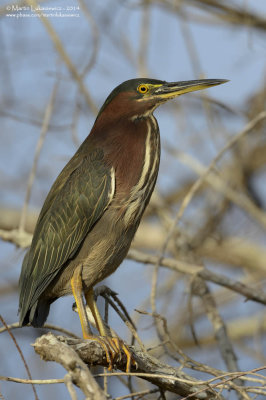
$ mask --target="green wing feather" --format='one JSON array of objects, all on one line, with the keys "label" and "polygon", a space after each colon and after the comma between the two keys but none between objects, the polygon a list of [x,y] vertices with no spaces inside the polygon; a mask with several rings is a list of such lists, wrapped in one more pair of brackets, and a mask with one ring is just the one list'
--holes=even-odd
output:
[{"label": "green wing feather", "polygon": [[102,149],[95,149],[88,155],[75,155],[66,166],[58,177],[51,189],[42,208],[35,230],[31,246],[24,259],[19,283],[20,295],[20,322],[22,325],[28,312],[55,277],[65,263],[72,258],[94,224],[100,218],[112,199],[114,192],[114,178],[111,170],[104,162]]}]

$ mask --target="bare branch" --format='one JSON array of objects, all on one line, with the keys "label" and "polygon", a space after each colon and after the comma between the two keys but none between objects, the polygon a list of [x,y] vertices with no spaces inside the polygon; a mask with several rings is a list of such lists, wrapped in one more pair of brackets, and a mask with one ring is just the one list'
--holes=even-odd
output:
[{"label": "bare branch", "polygon": [[[17,349],[20,356],[24,365],[29,378],[29,379],[33,379],[32,378],[29,367],[26,361],[21,349],[18,344],[13,334],[10,330],[8,326],[2,316],[0,314],[0,319],[2,323],[8,332]],[[34,394],[35,400],[39,400],[35,386],[32,383],[32,389]]]},{"label": "bare branch", "polygon": [[[197,275],[203,279],[217,284],[223,286],[240,294],[251,300],[264,304],[266,304],[266,294],[259,290],[255,291],[251,288],[239,282],[224,276],[214,273],[206,268],[170,258],[163,258],[160,262],[161,266],[183,273],[193,275]],[[156,265],[158,258],[157,256],[149,255],[139,251],[135,250],[130,250],[128,254],[128,258],[133,260],[147,264],[151,264]]]},{"label": "bare branch", "polygon": [[[97,115],[98,109],[85,86],[81,76],[72,62],[70,58],[66,52],[62,43],[60,39],[52,25],[47,18],[45,18],[40,12],[40,19],[45,27],[53,43],[61,58],[66,65],[73,78],[75,79],[81,92],[84,96],[88,105],[94,114]],[[38,5],[36,0],[27,0],[28,5],[33,6],[34,9],[38,9]]]},{"label": "bare branch", "polygon": [[[206,398],[211,399],[216,398],[217,394],[203,385],[200,389],[197,385],[197,380],[174,368],[160,362],[146,353],[136,350],[133,346],[129,346],[137,365],[137,372],[125,375],[138,376],[156,385],[161,388],[183,396],[191,395],[193,400]],[[100,365],[107,366],[106,354],[100,344],[92,340],[72,339],[61,337],[56,337],[49,333],[38,338],[34,344],[34,349],[41,357],[47,361],[57,361],[69,370],[69,365],[73,365],[73,361],[79,356],[84,363],[91,365]],[[126,356],[124,355],[121,360],[117,360],[116,366],[120,369],[126,371]],[[192,394],[198,390],[202,390],[202,396],[196,396]]]},{"label": "bare branch", "polygon": [[25,224],[27,211],[31,193],[32,187],[35,177],[37,169],[37,166],[41,150],[43,146],[45,137],[47,133],[49,128],[49,124],[51,119],[55,101],[58,85],[57,81],[54,86],[49,100],[45,111],[44,116],[43,123],[39,139],[36,148],[32,168],[29,175],[27,186],[25,199],[22,211],[19,225],[18,230],[20,234],[23,234],[25,230]]},{"label": "bare branch", "polygon": [[72,381],[82,390],[87,399],[96,400],[105,400],[106,396],[93,377],[85,363],[81,359],[76,351],[51,333],[50,333],[37,339],[34,345],[34,349],[41,357],[44,361],[55,361],[61,364],[69,373]]}]

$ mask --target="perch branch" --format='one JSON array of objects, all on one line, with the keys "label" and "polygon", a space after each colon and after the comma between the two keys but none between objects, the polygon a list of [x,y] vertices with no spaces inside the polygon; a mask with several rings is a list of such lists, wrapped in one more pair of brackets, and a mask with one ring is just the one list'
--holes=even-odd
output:
[{"label": "perch branch", "polygon": [[[36,352],[43,359],[47,361],[56,361],[65,367],[68,371],[73,372],[73,366],[81,366],[75,373],[77,374],[75,382],[81,389],[89,387],[86,383],[87,379],[91,379],[88,374],[89,370],[85,364],[106,366],[108,365],[105,352],[101,345],[95,341],[91,340],[75,339],[58,336],[54,336],[51,332],[38,338],[33,345]],[[160,388],[182,396],[190,396],[191,400],[213,399],[217,398],[217,393],[202,383],[198,385],[198,381],[178,369],[170,366],[159,361],[155,358],[139,350],[136,350],[133,346],[129,346],[137,365],[137,369],[136,373],[131,374],[147,380]],[[116,367],[123,371],[126,371],[126,355],[123,354],[120,360],[117,361]],[[194,397],[195,391],[200,393]],[[220,395],[218,398],[223,399]],[[83,373],[82,377],[79,375]]]}]

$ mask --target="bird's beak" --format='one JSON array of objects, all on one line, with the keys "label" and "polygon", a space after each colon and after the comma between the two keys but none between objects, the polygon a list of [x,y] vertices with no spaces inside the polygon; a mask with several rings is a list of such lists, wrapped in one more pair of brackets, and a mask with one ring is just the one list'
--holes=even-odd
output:
[{"label": "bird's beak", "polygon": [[213,86],[222,84],[228,82],[228,80],[222,79],[203,79],[201,80],[182,81],[178,82],[169,82],[171,83],[166,82],[159,87],[155,90],[154,94],[162,99],[167,100],[183,94],[191,92],[208,88]]}]

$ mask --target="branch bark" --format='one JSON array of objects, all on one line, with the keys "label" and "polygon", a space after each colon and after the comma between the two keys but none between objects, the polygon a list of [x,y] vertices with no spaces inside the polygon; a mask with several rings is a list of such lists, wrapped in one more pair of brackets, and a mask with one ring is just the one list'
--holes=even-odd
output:
[{"label": "branch bark", "polygon": [[81,389],[88,400],[106,400],[106,396],[95,380],[84,361],[82,361],[75,349],[67,344],[58,337],[50,333],[49,333],[38,338],[33,346],[35,350],[44,361],[54,361],[60,363],[68,372],[68,381],[70,376],[71,380]]},{"label": "branch bark", "polygon": [[[104,395],[90,373],[86,364],[106,366],[108,365],[106,358],[105,351],[98,342],[91,340],[74,339],[61,336],[56,336],[49,332],[37,339],[33,346],[37,354],[46,361],[54,361],[59,363],[72,373],[74,383],[76,383],[86,395],[91,395],[92,390],[97,390],[97,397],[88,397],[94,399],[106,399],[106,397],[99,397]],[[137,366],[133,374],[152,383],[165,391],[169,391],[184,397],[189,396],[190,400],[216,399],[218,398],[223,399],[222,395],[217,396],[217,392],[176,368],[170,366],[159,361],[155,358],[144,352],[137,350],[133,346],[129,346]],[[117,360],[116,367],[122,371],[126,371],[126,357],[123,353],[121,359]]]},{"label": "branch bark", "polygon": [[[163,267],[174,270],[178,272],[192,275],[196,276],[196,275],[204,280],[215,283],[219,285],[227,288],[246,297],[247,299],[255,301],[262,304],[266,304],[266,294],[262,291],[257,289],[255,292],[253,288],[238,281],[229,278],[223,275],[214,273],[206,268],[196,265],[170,258],[165,257],[161,261],[160,265]],[[146,264],[156,265],[158,257],[155,255],[151,255],[135,250],[130,250],[127,257],[132,260]]]}]

